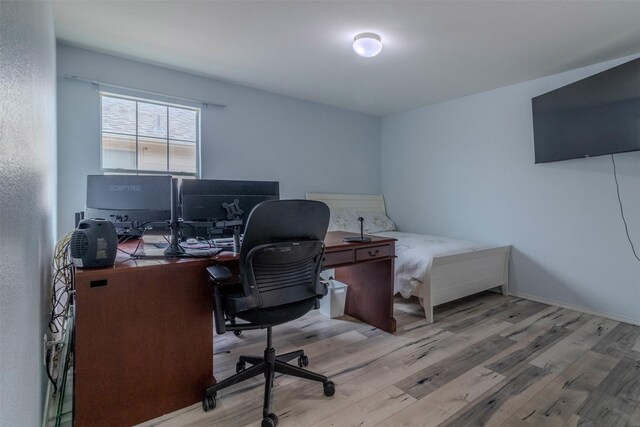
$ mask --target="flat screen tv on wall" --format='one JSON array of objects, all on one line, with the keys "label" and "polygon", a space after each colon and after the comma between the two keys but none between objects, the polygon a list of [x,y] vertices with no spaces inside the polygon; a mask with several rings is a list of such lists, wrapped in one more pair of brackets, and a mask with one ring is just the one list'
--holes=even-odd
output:
[{"label": "flat screen tv on wall", "polygon": [[532,99],[535,153],[535,164],[640,150],[640,58],[633,60]]}]

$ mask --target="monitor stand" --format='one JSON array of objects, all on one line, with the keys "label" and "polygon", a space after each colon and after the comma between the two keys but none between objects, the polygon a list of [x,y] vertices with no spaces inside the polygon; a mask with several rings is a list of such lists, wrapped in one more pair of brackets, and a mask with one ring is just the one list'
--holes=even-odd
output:
[{"label": "monitor stand", "polygon": [[178,218],[178,178],[172,178],[171,201],[171,220],[170,224],[171,232],[171,238],[168,246],[164,252],[164,257],[186,257],[190,258],[195,257],[209,257],[217,254],[221,251],[217,248],[205,249],[184,249],[179,243],[180,239],[179,234],[180,222]]},{"label": "monitor stand", "polygon": [[170,221],[171,237],[169,245],[164,252],[164,256],[178,257],[185,256],[186,252],[179,244],[179,234],[178,211],[178,198],[179,186],[177,178],[172,178],[171,183],[171,219]]}]

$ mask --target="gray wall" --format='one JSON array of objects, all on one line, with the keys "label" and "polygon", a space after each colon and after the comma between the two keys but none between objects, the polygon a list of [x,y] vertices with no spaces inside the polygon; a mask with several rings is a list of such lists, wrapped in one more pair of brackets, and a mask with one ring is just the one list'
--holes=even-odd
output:
[{"label": "gray wall", "polygon": [[[514,293],[532,296],[608,314],[640,323],[640,263],[635,260],[626,239],[617,200],[610,156],[535,165],[532,121],[531,98],[631,59],[629,57],[386,117],[382,120],[382,187],[389,213],[402,230],[460,237],[498,244],[513,244],[510,287]],[[616,154],[622,198],[631,234],[640,250],[640,153]]]},{"label": "gray wall", "polygon": [[0,145],[0,271],[0,426],[40,426],[45,386],[45,376],[42,361],[42,337],[44,333],[46,296],[48,288],[52,250],[52,231],[55,197],[55,45],[51,4],[38,2],[13,2],[1,1],[0,6]]},{"label": "gray wall", "polygon": [[201,128],[202,138],[202,178],[280,180],[282,198],[303,198],[305,191],[360,193],[380,193],[380,118],[325,106],[194,75],[64,45],[58,45],[58,158],[59,164],[58,187],[58,233],[62,235],[73,228],[73,212],[84,209],[86,175],[100,173],[99,90],[87,83],[61,78],[65,75],[75,75],[116,85],[224,104],[228,107],[202,110]]}]

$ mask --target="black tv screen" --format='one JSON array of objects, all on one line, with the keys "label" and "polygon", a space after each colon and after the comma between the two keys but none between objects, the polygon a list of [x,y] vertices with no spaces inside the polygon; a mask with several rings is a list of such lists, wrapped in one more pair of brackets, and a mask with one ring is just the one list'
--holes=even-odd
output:
[{"label": "black tv screen", "polygon": [[638,58],[532,99],[535,153],[535,164],[640,150],[640,58]]}]

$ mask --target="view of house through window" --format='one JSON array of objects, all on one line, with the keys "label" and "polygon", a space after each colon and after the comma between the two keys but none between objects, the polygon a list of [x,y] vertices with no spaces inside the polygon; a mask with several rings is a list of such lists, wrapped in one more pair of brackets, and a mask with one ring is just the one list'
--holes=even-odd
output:
[{"label": "view of house through window", "polygon": [[173,175],[194,176],[198,175],[197,158],[199,139],[199,125],[200,109],[176,105],[101,93],[102,117],[102,168],[105,173],[146,173],[150,174],[169,173]]}]

